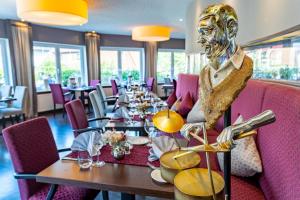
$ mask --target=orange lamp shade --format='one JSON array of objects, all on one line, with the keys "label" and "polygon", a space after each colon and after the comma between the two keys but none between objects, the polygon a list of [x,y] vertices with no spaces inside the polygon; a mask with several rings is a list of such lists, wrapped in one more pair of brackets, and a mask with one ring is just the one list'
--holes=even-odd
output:
[{"label": "orange lamp shade", "polygon": [[153,121],[154,126],[161,131],[171,134],[176,133],[181,129],[184,124],[184,121],[182,117],[177,113],[171,110],[162,110],[154,115],[152,119]]},{"label": "orange lamp shade", "polygon": [[17,7],[17,11],[18,17],[23,20],[35,23],[51,25],[60,25],[64,26],[77,25],[85,24],[88,20],[88,4],[87,0],[16,0]]},{"label": "orange lamp shade", "polygon": [[140,27],[135,27],[132,31],[132,40],[141,41],[149,41],[147,42],[156,41],[165,41],[170,39],[171,29],[170,27],[164,26],[138,26]]}]

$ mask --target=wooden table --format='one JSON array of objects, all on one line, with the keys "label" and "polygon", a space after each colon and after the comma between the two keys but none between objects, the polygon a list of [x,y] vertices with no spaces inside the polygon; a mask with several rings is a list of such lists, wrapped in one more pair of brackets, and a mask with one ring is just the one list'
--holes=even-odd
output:
[{"label": "wooden table", "polygon": [[116,164],[106,163],[102,168],[93,167],[89,170],[85,171],[80,170],[78,163],[75,161],[65,161],[59,160],[39,173],[36,177],[36,182],[46,183],[54,185],[65,185],[76,186],[84,188],[120,192],[128,195],[122,195],[122,200],[129,199],[134,199],[133,197],[127,194],[136,194],[145,196],[149,196],[174,199],[174,189],[172,184],[158,184],[153,181],[150,176],[151,170],[149,167],[145,167],[129,165]]}]

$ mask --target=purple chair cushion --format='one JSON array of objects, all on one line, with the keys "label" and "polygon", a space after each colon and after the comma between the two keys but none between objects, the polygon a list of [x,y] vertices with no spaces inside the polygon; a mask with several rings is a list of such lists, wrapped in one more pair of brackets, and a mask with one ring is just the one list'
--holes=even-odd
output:
[{"label": "purple chair cushion", "polygon": [[186,74],[179,74],[178,77],[176,89],[176,94],[177,98],[182,97],[183,97],[189,92],[194,102],[196,102],[198,99],[198,89],[199,77],[198,75]]},{"label": "purple chair cushion", "polygon": [[61,88],[61,84],[49,84],[53,100],[53,103],[56,104],[65,104],[65,99],[62,87]]},{"label": "purple chair cushion", "polygon": [[68,117],[69,121],[71,125],[72,129],[83,129],[88,127],[89,126],[87,117],[85,112],[84,107],[81,101],[82,100],[77,99],[72,101],[71,101],[66,104],[65,107]]},{"label": "purple chair cushion", "polygon": [[[3,136],[8,150],[11,156],[12,162],[16,173],[27,173],[36,174],[45,168],[57,161],[59,157],[54,139],[52,134],[51,129],[46,118],[44,117],[40,117],[17,124],[9,127],[3,130]],[[30,181],[22,180],[18,180],[19,187],[22,199],[26,199],[33,194],[44,185],[31,180]]]},{"label": "purple chair cushion", "polygon": [[[96,197],[99,192],[99,191],[94,190],[90,190],[76,187],[66,186],[61,185],[59,186],[58,186],[57,190],[53,198],[53,200],[62,200],[66,199],[75,200],[92,200]],[[31,200],[39,200],[46,199],[49,189],[49,186],[44,186],[37,192],[28,199]]]},{"label": "purple chair cushion", "polygon": [[147,83],[147,87],[148,91],[153,91],[154,85],[155,80],[154,77],[149,77],[147,80],[147,81],[146,85]]},{"label": "purple chair cushion", "polygon": [[259,187],[258,187],[250,182],[240,178],[233,176],[231,176],[231,199],[234,200],[265,200],[264,194]]},{"label": "purple chair cushion", "polygon": [[118,95],[118,88],[117,84],[115,80],[111,80],[112,91],[114,96],[117,95]]},{"label": "purple chair cushion", "polygon": [[191,110],[193,107],[194,103],[191,96],[189,92],[184,96],[184,97],[179,107],[178,112],[182,117],[186,118],[188,114]]},{"label": "purple chair cushion", "polygon": [[267,199],[281,200],[300,199],[300,155],[300,89],[295,87],[287,86],[279,84],[273,84],[266,89],[262,110],[272,109],[276,116],[276,122],[270,125],[261,128],[257,138],[257,142],[263,166],[263,172],[259,180],[262,189]]},{"label": "purple chair cushion", "polygon": [[174,90],[171,95],[170,95],[166,101],[166,103],[167,103],[169,108],[173,107],[172,106],[176,101],[177,100],[176,93]]},{"label": "purple chair cushion", "polygon": [[89,86],[96,87],[98,83],[99,85],[100,81],[100,80],[91,80]]}]

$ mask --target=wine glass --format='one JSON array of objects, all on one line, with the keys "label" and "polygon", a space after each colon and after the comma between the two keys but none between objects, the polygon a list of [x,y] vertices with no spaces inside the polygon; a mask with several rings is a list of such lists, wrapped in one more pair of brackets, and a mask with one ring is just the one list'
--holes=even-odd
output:
[{"label": "wine glass", "polygon": [[93,145],[93,148],[96,150],[97,154],[97,160],[94,164],[94,166],[99,167],[101,167],[105,165],[105,162],[104,161],[100,161],[99,158],[101,152],[100,151],[103,146],[104,146],[104,142],[100,139],[98,139],[98,141],[97,139]]}]

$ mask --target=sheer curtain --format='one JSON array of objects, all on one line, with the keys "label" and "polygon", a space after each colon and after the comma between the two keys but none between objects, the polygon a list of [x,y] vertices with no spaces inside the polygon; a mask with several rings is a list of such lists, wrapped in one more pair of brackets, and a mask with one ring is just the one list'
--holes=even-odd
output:
[{"label": "sheer curtain", "polygon": [[156,92],[157,92],[157,75],[156,77],[157,71],[157,57],[158,53],[157,42],[145,42],[145,73],[144,77],[146,82],[149,77],[154,77],[155,79],[154,87],[153,91]]},{"label": "sheer curtain", "polygon": [[85,39],[87,56],[88,72],[88,80],[100,80],[100,55],[99,51],[100,43],[100,35],[96,33],[90,32],[89,32],[85,34]]},{"label": "sheer curtain", "polygon": [[26,97],[24,110],[27,117],[31,118],[37,116],[37,97],[35,85],[34,74],[34,70],[32,56],[33,49],[32,42],[32,30],[30,26],[26,23],[15,21],[10,21],[10,42],[12,55],[13,67],[13,72],[15,76],[14,81],[15,85],[25,86],[29,89]]}]

